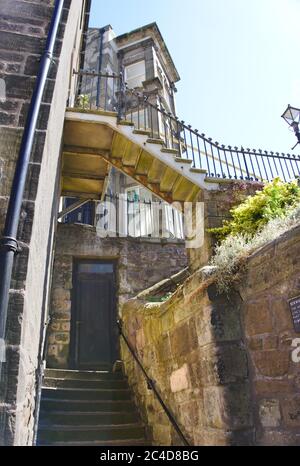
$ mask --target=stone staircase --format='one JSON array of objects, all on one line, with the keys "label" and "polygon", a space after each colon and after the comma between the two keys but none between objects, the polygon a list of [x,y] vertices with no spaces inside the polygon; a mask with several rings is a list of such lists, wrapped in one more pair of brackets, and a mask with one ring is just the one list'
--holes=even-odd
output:
[{"label": "stone staircase", "polygon": [[126,379],[121,372],[114,373],[90,371],[78,371],[51,369],[46,369],[43,383],[38,432],[37,445],[45,445],[61,446],[66,445],[99,446],[146,445],[150,444],[146,437],[146,431],[132,398],[132,394]]},{"label": "stone staircase", "polygon": [[64,136],[62,175],[62,195],[91,199],[101,199],[106,190],[109,171],[109,167],[113,166],[133,179],[167,202],[183,202],[196,200],[200,191],[204,189],[213,190],[218,189],[219,180],[211,180],[206,177],[206,170],[192,167],[193,160],[180,157],[176,150],[165,147],[162,139],[150,138],[150,131],[136,129],[132,123],[125,121],[117,122],[117,114],[112,112],[92,111],[81,111],[77,109],[68,109],[66,113]]},{"label": "stone staircase", "polygon": [[[111,166],[115,167],[148,189],[166,202],[176,202],[180,203],[197,201],[203,192],[220,189],[224,183],[241,182],[268,182],[279,176],[283,181],[294,180],[300,168],[300,156],[220,144],[186,123],[173,113],[168,111],[158,97],[156,88],[140,91],[129,89],[121,76],[97,73],[83,69],[78,72],[78,96],[82,95],[83,87],[88,98],[88,104],[80,104],[75,98],[75,106],[66,108],[63,144],[61,195],[90,200],[102,200],[106,192]],[[96,99],[93,91],[101,79],[104,84],[100,98]]]}]

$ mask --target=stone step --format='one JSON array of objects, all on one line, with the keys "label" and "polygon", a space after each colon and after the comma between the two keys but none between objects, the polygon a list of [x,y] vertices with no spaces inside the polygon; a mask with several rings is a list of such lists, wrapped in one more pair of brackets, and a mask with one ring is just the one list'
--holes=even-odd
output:
[{"label": "stone step", "polygon": [[193,160],[191,159],[187,159],[180,157],[175,157],[175,161],[178,163],[189,164],[189,165],[193,164]]},{"label": "stone step", "polygon": [[132,398],[132,394],[129,388],[127,380],[121,372],[115,373],[103,371],[74,371],[55,369],[46,369],[43,384],[37,445],[65,446],[69,445],[93,446],[146,445],[150,443],[145,439],[145,429]]},{"label": "stone step", "polygon": [[43,382],[43,388],[74,388],[97,389],[128,389],[128,382],[124,379],[109,380],[71,379],[46,377]]},{"label": "stone step", "polygon": [[38,441],[39,443],[66,442],[70,441],[74,442],[78,441],[82,442],[97,441],[99,442],[103,440],[107,441],[118,440],[138,439],[139,440],[145,436],[145,430],[143,425],[138,423],[129,423],[131,424],[98,426],[72,426],[52,425],[47,427],[40,425],[39,430]]},{"label": "stone step", "polygon": [[122,120],[117,124],[125,126],[129,126],[134,127],[134,123],[129,120]]},{"label": "stone step", "polygon": [[161,151],[163,153],[167,153],[172,155],[179,156],[179,151],[176,149],[170,148],[164,147],[166,148],[162,148]]},{"label": "stone step", "polygon": [[49,443],[45,442],[40,443],[38,442],[37,446],[72,446],[70,447],[77,446],[149,446],[152,444],[144,438],[138,439],[115,440],[90,441],[86,441],[56,442]]},{"label": "stone step", "polygon": [[164,145],[164,141],[162,139],[158,138],[151,138],[151,137],[147,139],[146,142],[147,143],[151,144]]},{"label": "stone step", "polygon": [[205,169],[198,168],[192,167],[190,168],[190,172],[195,173],[203,174],[205,175],[207,174],[207,170]]},{"label": "stone step", "polygon": [[93,389],[71,388],[43,388],[43,395],[47,398],[58,399],[81,400],[111,400],[109,401],[118,400],[131,400],[131,393],[129,389]]},{"label": "stone step", "polygon": [[150,130],[140,129],[135,129],[134,131],[133,129],[133,134],[145,135],[146,136],[150,137],[151,133],[151,131]]},{"label": "stone step", "polygon": [[83,371],[73,370],[55,369],[51,369],[47,368],[44,375],[45,377],[54,378],[72,379],[79,380],[77,379],[90,380],[126,380],[125,376],[120,372],[113,373],[106,371]]},{"label": "stone step", "polygon": [[117,425],[135,423],[139,421],[139,416],[136,410],[129,411],[103,412],[88,411],[84,412],[78,411],[49,411],[41,409],[40,416],[40,425],[49,425],[53,424],[58,425],[90,425],[88,426],[97,425]]},{"label": "stone step", "polygon": [[43,389],[41,405],[41,410],[48,411],[64,411],[71,412],[75,411],[86,412],[92,411],[100,413],[113,412],[131,412],[136,409],[134,404],[132,400],[113,400],[73,400],[62,398],[61,399],[49,398],[46,397]]}]

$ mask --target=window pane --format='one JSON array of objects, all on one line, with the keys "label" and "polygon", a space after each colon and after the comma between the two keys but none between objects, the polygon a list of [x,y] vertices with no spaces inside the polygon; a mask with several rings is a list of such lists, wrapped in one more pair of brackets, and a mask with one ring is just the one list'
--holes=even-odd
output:
[{"label": "window pane", "polygon": [[113,273],[113,264],[109,263],[80,263],[78,267],[79,274],[80,273],[94,273],[98,274],[105,273]]},{"label": "window pane", "polygon": [[142,86],[142,82],[145,81],[145,61],[141,61],[136,63],[135,63],[126,67],[125,70],[125,79],[129,88],[139,87]]},{"label": "window pane", "polygon": [[135,63],[126,67],[126,76],[128,79],[145,74],[145,63],[144,61],[140,61],[140,62]]}]

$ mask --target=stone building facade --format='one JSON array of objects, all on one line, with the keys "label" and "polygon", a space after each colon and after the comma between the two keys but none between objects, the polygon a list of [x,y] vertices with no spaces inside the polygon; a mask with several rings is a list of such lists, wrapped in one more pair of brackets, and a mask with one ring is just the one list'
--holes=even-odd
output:
[{"label": "stone building facade", "polygon": [[[124,34],[117,36],[110,25],[100,28],[89,28],[87,35],[87,44],[83,69],[110,75],[114,73],[118,75],[123,71],[125,80],[130,89],[142,90],[150,96],[153,103],[162,102],[167,110],[175,114],[175,100],[176,84],[180,78],[171,56],[156,23],[152,23]],[[91,93],[93,99],[96,99],[98,87],[103,89],[105,80],[97,79],[97,85],[93,87],[90,79],[83,83],[81,88],[84,93]],[[112,107],[107,109],[112,110]]]},{"label": "stone building facade", "polygon": [[[72,283],[74,260],[86,257],[113,260],[117,261],[117,297],[118,315],[121,316],[121,307],[124,302],[149,286],[154,284],[187,267],[187,259],[184,242],[156,240],[141,238],[101,238],[97,235],[96,228],[88,225],[78,224],[60,224],[58,228],[54,263],[50,310],[50,324],[48,342],[47,366],[53,368],[70,368],[70,336],[72,305]],[[157,267],[152,266],[157,263]]]},{"label": "stone building facade", "polygon": [[[67,215],[59,226],[56,238],[56,248],[53,275],[52,298],[50,309],[51,324],[48,333],[48,356],[47,361],[50,367],[63,368],[70,368],[72,313],[72,281],[74,261],[80,258],[90,258],[102,260],[117,260],[117,295],[119,304],[138,292],[179,271],[187,266],[187,256],[184,243],[182,217],[179,212],[160,200],[135,180],[111,166],[103,201],[90,202]],[[112,82],[105,78],[105,74],[124,74],[125,79],[129,77],[127,69],[142,63],[143,72],[127,84],[137,90],[149,93],[151,99],[156,102],[163,100],[168,110],[175,112],[174,83],[180,78],[156,24],[154,23],[118,37],[110,25],[100,29],[92,28],[87,31],[84,59],[84,72],[97,73],[95,77],[83,75],[79,85],[81,94],[89,97],[88,106],[114,110],[112,106],[104,107],[114,96],[109,92],[113,90]],[[124,196],[124,200],[115,215],[119,217],[120,210],[124,211],[125,233],[119,237],[120,231],[115,231],[116,227],[113,223],[110,204],[105,200],[111,196]],[[150,203],[159,209],[157,220],[158,227],[155,235],[152,230],[153,221]],[[72,205],[77,199],[64,198],[61,204],[65,207]],[[131,212],[138,213],[139,219],[130,225]],[[105,238],[99,236],[99,216],[104,227],[103,231]],[[159,264],[153,269],[153,263]],[[140,213],[141,206],[145,212]]]},{"label": "stone building facade", "polygon": [[[43,348],[46,336],[45,331],[48,314],[57,305],[57,296],[63,293],[65,301],[71,282],[58,283],[60,266],[68,264],[68,277],[72,275],[72,258],[79,252],[77,239],[81,236],[81,257],[108,258],[120,258],[119,281],[120,301],[143,289],[150,283],[154,283],[186,266],[186,256],[183,244],[175,241],[150,241],[137,239],[103,240],[99,241],[89,228],[82,225],[60,225],[57,231],[57,213],[60,208],[61,149],[66,106],[76,105],[76,77],[72,72],[85,66],[82,54],[87,42],[86,38],[90,0],[65,0],[63,16],[55,49],[55,60],[51,66],[39,116],[31,158],[19,227],[18,238],[21,249],[15,261],[11,290],[6,335],[6,360],[3,366],[1,385],[1,445],[32,445],[37,425],[39,394],[41,384],[40,373],[43,360]],[[49,28],[54,2],[47,0],[41,2],[20,0],[12,5],[8,0],[1,3],[1,18],[0,77],[5,83],[6,94],[0,103],[1,189],[0,193],[1,209],[0,224],[3,228],[15,168],[25,122]],[[68,367],[66,343],[70,337],[70,323],[61,315],[52,324],[49,335],[49,366],[53,360],[53,352],[56,356],[54,367]],[[161,269],[155,271],[151,265],[152,260],[160,261]],[[61,256],[60,246],[67,243],[70,248]],[[52,298],[50,293],[52,279],[53,283]],[[65,230],[70,236],[66,242]],[[58,253],[54,256],[56,241]],[[54,346],[59,339],[60,348]],[[133,182],[128,180],[125,184],[129,186]],[[53,267],[54,259],[57,268]]]},{"label": "stone building facade", "polygon": [[[174,123],[159,118],[152,128],[154,135],[135,127],[135,115],[116,114],[111,93],[108,109],[100,98],[107,83],[98,72],[121,74],[130,86],[145,94],[152,105],[159,104],[172,115],[176,115],[174,94],[179,76],[166,45],[156,24],[151,24],[117,37],[110,26],[88,31],[90,0],[65,0],[62,19],[37,125],[19,224],[18,239],[20,251],[15,257],[6,330],[6,359],[1,370],[0,409],[0,445],[34,445],[40,400],[43,366],[58,369],[101,369],[102,359],[82,367],[70,354],[80,346],[84,354],[99,338],[99,326],[104,335],[109,323],[118,350],[109,361],[109,374],[115,360],[122,356],[128,378],[144,420],[152,429],[154,444],[170,445],[179,443],[159,404],[154,399],[124,346],[120,349],[115,320],[120,315],[132,344],[193,444],[299,444],[299,369],[289,361],[290,342],[295,336],[288,313],[287,300],[299,291],[299,269],[296,259],[299,252],[299,231],[295,230],[250,257],[244,283],[229,297],[216,295],[213,282],[204,281],[200,267],[207,263],[212,251],[212,238],[206,234],[203,248],[186,251],[182,242],[173,237],[150,239],[148,235],[100,237],[95,226],[80,222],[77,211],[70,222],[57,222],[61,210],[67,206],[62,203],[63,188],[72,177],[78,182],[80,199],[102,202],[105,193],[123,193],[142,184],[144,191],[168,201],[198,200],[205,204],[205,227],[219,226],[233,205],[260,187],[257,183],[204,179],[206,175],[200,168],[185,168],[191,161],[178,157],[177,148],[161,147],[161,131],[171,136]],[[3,228],[23,131],[55,3],[51,0],[2,0],[0,6],[0,82],[6,98],[0,97],[0,226]],[[191,275],[171,296],[163,296],[160,303],[148,303],[149,293],[141,291],[188,267]],[[98,89],[80,80],[80,70],[87,67],[95,72]],[[137,174],[134,160],[136,153],[152,173]],[[83,343],[78,338],[83,315],[88,326]],[[113,310],[104,325],[99,320],[100,309]],[[90,109],[82,108],[85,93],[90,94]],[[158,180],[163,169],[167,188]],[[129,161],[126,151],[119,157],[124,143],[129,150]],[[92,174],[85,168],[92,161]]]},{"label": "stone building facade", "polygon": [[[116,35],[111,25],[100,28],[88,28],[86,42],[86,48],[84,56],[84,71],[91,73],[97,73],[95,77],[88,75],[83,75],[79,88],[81,94],[88,97],[87,107],[98,107],[110,111],[116,110],[119,80],[111,78],[105,78],[105,75],[123,76],[129,89],[134,89],[136,93],[141,92],[155,105],[160,104],[172,115],[176,114],[175,94],[176,90],[175,84],[180,78],[172,59],[156,23],[152,23],[120,36]],[[121,194],[130,197],[134,195],[142,201],[152,201],[157,202],[159,199],[136,181],[115,168],[110,168],[106,191],[107,195]],[[173,222],[170,226],[170,233],[178,239],[183,239],[183,227],[177,228],[176,223],[182,224],[182,219],[177,210],[165,203],[161,207],[163,216],[167,218],[167,222]],[[96,208],[90,204],[78,209],[72,214],[73,221],[86,216],[86,212]],[[137,123],[138,117],[136,112],[131,113],[127,118]],[[158,129],[161,136],[165,130],[164,123],[160,120]],[[65,205],[69,205],[71,200],[64,200]],[[139,115],[139,119],[147,118],[143,115]],[[142,125],[144,121],[138,121]]]}]

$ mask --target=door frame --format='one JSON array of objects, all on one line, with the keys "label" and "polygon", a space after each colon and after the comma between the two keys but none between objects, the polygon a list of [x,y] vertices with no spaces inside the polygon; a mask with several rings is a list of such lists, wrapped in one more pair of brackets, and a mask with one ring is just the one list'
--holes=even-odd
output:
[{"label": "door frame", "polygon": [[[101,259],[103,258],[77,257],[73,257],[72,278],[71,303],[70,341],[69,360],[68,364],[70,369],[80,370],[78,356],[79,349],[78,328],[77,322],[78,320],[78,314],[76,280],[78,272],[78,267],[80,263],[108,263],[113,265],[113,272],[112,301],[111,299],[112,307],[112,328],[111,353],[114,359],[116,360],[120,358],[120,342],[118,336],[116,321],[118,316],[117,289],[118,286],[117,281],[117,266],[118,262],[116,258],[108,259],[110,258]],[[114,332],[116,332],[116,338],[113,338]]]}]

